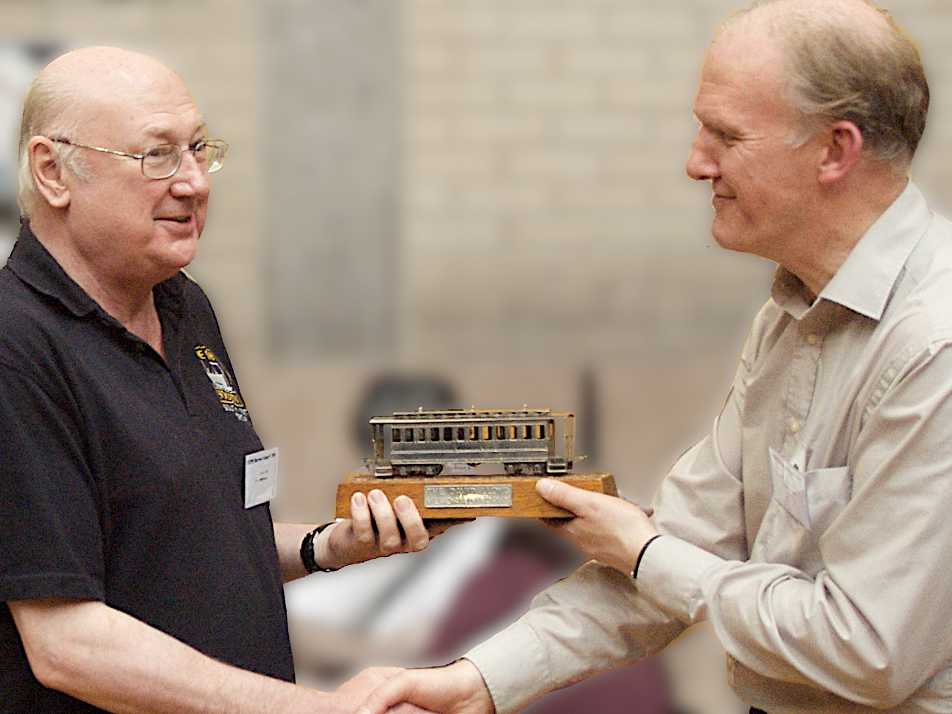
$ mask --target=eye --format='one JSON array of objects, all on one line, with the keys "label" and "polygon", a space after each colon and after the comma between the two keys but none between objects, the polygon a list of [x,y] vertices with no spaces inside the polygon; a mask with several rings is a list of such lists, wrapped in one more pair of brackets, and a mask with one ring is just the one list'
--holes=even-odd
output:
[{"label": "eye", "polygon": [[175,152],[175,148],[173,145],[165,144],[152,147],[145,152],[145,157],[150,160],[161,160],[166,159]]},{"label": "eye", "polygon": [[742,138],[741,135],[729,130],[720,130],[718,134],[721,141],[725,146],[730,147],[742,142]]}]

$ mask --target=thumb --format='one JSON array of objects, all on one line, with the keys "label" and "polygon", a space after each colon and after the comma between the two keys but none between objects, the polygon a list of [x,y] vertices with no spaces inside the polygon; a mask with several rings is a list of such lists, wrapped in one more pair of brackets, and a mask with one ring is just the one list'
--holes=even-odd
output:
[{"label": "thumb", "polygon": [[540,479],[536,484],[536,489],[540,496],[552,504],[563,508],[573,513],[578,514],[588,502],[590,495],[588,491],[567,484],[553,479]]}]

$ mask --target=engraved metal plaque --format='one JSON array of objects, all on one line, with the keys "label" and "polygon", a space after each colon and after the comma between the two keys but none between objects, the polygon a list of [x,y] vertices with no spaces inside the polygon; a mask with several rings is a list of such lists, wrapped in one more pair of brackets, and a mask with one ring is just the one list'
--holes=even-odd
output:
[{"label": "engraved metal plaque", "polygon": [[426,508],[490,508],[494,507],[505,508],[512,506],[512,485],[426,485],[424,489],[424,504]]}]

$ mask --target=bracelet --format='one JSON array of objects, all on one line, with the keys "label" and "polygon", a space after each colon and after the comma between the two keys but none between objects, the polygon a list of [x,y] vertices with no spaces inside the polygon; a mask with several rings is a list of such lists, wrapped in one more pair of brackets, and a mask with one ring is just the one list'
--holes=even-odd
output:
[{"label": "bracelet", "polygon": [[301,560],[307,573],[311,574],[315,572],[334,572],[337,568],[322,567],[315,559],[314,546],[314,540],[322,531],[337,523],[337,521],[331,521],[317,527],[305,535],[300,546],[300,554]]},{"label": "bracelet", "polygon": [[658,534],[650,538],[643,546],[638,556],[634,567],[631,573],[631,579],[637,579],[638,570],[648,546],[662,536]]}]

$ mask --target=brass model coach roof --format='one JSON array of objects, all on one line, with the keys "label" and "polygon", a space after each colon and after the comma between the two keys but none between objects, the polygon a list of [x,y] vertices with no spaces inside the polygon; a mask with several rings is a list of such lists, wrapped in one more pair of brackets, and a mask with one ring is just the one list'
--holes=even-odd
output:
[{"label": "brass model coach roof", "polygon": [[553,412],[548,409],[448,409],[444,410],[422,410],[407,412],[396,412],[391,416],[374,417],[368,422],[372,424],[387,424],[398,422],[405,424],[412,424],[416,422],[422,422],[431,423],[435,421],[446,422],[496,422],[507,419],[528,421],[543,420],[554,417],[560,418],[573,417],[573,413],[563,412]]}]

